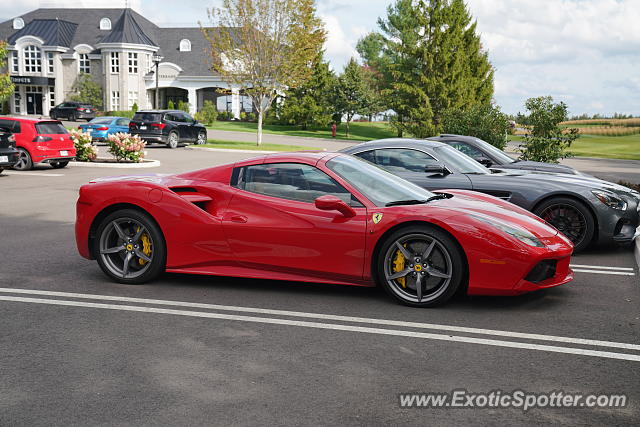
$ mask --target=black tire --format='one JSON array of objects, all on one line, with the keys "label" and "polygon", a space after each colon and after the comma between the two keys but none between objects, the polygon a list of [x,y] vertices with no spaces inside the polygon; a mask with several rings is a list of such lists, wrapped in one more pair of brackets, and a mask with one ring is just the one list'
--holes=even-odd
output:
[{"label": "black tire", "polygon": [[207,140],[207,133],[204,131],[200,131],[198,134],[196,141],[195,140],[196,144],[201,145],[206,144]]},{"label": "black tire", "polygon": [[[422,226],[411,226],[399,229],[388,236],[381,246],[373,267],[377,284],[382,287],[393,297],[402,304],[415,307],[431,307],[442,305],[454,296],[461,287],[467,271],[467,265],[463,254],[456,241],[449,235],[440,229],[427,225]],[[401,251],[399,244],[411,255],[411,259],[407,260],[406,253],[402,258],[406,263],[402,263],[400,272],[391,269],[398,267],[398,255]],[[392,280],[388,276],[408,272],[403,276]],[[418,282],[421,286],[418,293]],[[426,253],[426,259],[422,258]]]},{"label": "black tire", "polygon": [[[124,209],[112,213],[103,220],[99,226],[93,244],[93,253],[102,271],[115,282],[126,284],[140,284],[153,280],[164,272],[166,264],[166,246],[163,234],[160,228],[148,214],[132,209]],[[118,274],[117,266],[118,262],[124,263],[130,249],[124,247],[123,252],[101,254],[101,250],[103,246],[115,245],[116,249],[120,239],[112,225],[114,221],[118,221],[123,232],[130,237],[134,238],[136,223],[142,226],[150,239],[152,249],[150,255],[151,261],[142,265],[142,259],[132,254],[129,266],[132,262],[138,269],[131,272],[131,277],[127,277],[127,272]],[[140,246],[139,242],[131,242],[130,246],[136,243]],[[126,224],[132,224],[129,228]],[[128,243],[123,240],[124,244]],[[120,271],[124,270],[124,266]]]},{"label": "black tire", "polygon": [[[595,218],[587,206],[583,203],[575,199],[564,197],[555,197],[543,202],[534,209],[533,213],[539,216],[554,226],[574,243],[574,253],[580,252],[588,247],[592,242],[595,232]],[[577,228],[582,228],[579,232]]]},{"label": "black tire", "polygon": [[178,147],[179,138],[179,134],[175,131],[170,131],[167,138],[167,146],[172,149],[174,149]]},{"label": "black tire", "polygon": [[52,168],[57,169],[65,168],[69,163],[69,161],[58,161],[54,162],[51,162],[50,164]]},{"label": "black tire", "polygon": [[28,151],[21,147],[16,148],[19,152],[19,158],[18,163],[14,164],[13,169],[21,171],[26,171],[32,169],[33,165],[32,159]]},{"label": "black tire", "polygon": [[4,169],[3,167],[0,167],[0,175],[3,173]]},{"label": "black tire", "polygon": [[53,120],[57,120],[57,117],[55,113],[53,112],[50,113],[50,118]]},{"label": "black tire", "polygon": [[73,113],[71,113],[69,117],[69,120],[75,122],[77,121],[77,117],[75,112]]}]

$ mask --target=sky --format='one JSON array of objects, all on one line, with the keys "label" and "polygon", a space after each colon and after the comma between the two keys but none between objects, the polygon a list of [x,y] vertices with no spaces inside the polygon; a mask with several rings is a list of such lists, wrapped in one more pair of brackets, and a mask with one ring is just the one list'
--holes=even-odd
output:
[{"label": "sky", "polygon": [[[528,97],[550,95],[569,106],[570,114],[611,114],[615,112],[640,116],[640,0],[467,0],[468,9],[477,22],[483,45],[489,52],[490,59],[495,69],[495,102],[507,113],[524,112],[524,103]],[[386,9],[394,0],[316,0],[319,14],[324,21],[328,33],[326,56],[335,70],[339,72],[352,55],[357,57],[355,46],[360,37],[377,29],[377,19],[386,14]],[[198,21],[207,22],[207,7],[219,6],[220,0],[181,0],[178,4],[173,0],[110,0],[109,7],[130,6],[160,26],[198,26]],[[1,0],[0,17],[2,21],[39,7],[104,7],[105,0]]]}]

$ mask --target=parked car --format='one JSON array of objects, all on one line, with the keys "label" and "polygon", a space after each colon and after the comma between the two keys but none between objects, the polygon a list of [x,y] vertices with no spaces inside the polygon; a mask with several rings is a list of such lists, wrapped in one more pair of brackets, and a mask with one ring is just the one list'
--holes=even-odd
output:
[{"label": "parked car", "polygon": [[28,170],[38,163],[48,163],[54,168],[62,168],[75,158],[76,152],[74,145],[67,130],[59,121],[28,118],[6,117],[0,117],[0,127],[9,129],[14,135],[19,156],[18,160],[12,167],[17,170]]},{"label": "parked car", "polygon": [[105,117],[96,117],[88,123],[77,127],[84,132],[91,134],[92,140],[97,142],[104,141],[112,134],[122,132],[126,133],[129,132],[129,126],[130,118],[122,117],[103,116]]},{"label": "parked car", "polygon": [[177,110],[149,110],[136,112],[129,125],[129,132],[133,135],[139,135],[144,141],[164,143],[171,148],[177,148],[178,144],[182,142],[202,144],[206,143],[207,138],[207,134],[205,126],[199,123],[187,113]]},{"label": "parked car", "polygon": [[49,115],[51,119],[64,119],[72,121],[76,121],[79,119],[83,119],[90,121],[96,117],[96,110],[92,105],[73,101],[68,101],[58,105],[51,110]]},{"label": "parked car", "polygon": [[428,140],[388,139],[369,142],[346,148],[341,151],[355,155],[380,166],[395,174],[429,190],[457,188],[478,191],[495,196],[527,209],[553,225],[571,239],[577,252],[597,243],[630,243],[640,228],[640,193],[623,186],[586,176],[513,170],[509,171],[492,171],[447,144]]},{"label": "parked car", "polygon": [[441,142],[448,144],[462,152],[488,168],[530,170],[545,172],[564,173],[578,175],[583,175],[574,168],[565,165],[512,159],[513,158],[503,151],[481,139],[475,137],[447,134],[439,135],[441,136],[428,138],[429,140]]},{"label": "parked car", "polygon": [[19,153],[16,147],[15,138],[9,128],[4,127],[0,127],[0,173],[2,173],[4,169],[11,168],[18,160]]},{"label": "parked car", "polygon": [[462,190],[432,193],[352,156],[338,153],[308,152],[275,154],[174,176],[104,178],[80,187],[75,228],[78,250],[83,257],[96,260],[103,272],[114,281],[129,284],[148,282],[164,272],[230,276],[367,286],[379,285],[400,302],[411,306],[426,307],[444,303],[459,290],[470,294],[515,295],[564,284],[574,278],[569,263],[573,245],[567,238],[536,216],[514,205],[491,196]]}]

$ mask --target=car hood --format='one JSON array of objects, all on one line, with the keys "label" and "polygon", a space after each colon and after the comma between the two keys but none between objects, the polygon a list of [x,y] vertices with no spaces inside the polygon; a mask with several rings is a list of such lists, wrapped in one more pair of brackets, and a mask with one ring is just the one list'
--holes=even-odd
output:
[{"label": "car hood", "polygon": [[505,169],[518,169],[538,171],[551,172],[569,174],[581,174],[573,168],[568,166],[559,164],[549,163],[530,161],[516,161],[509,164],[501,165],[497,165],[491,169],[498,169],[496,170]]}]

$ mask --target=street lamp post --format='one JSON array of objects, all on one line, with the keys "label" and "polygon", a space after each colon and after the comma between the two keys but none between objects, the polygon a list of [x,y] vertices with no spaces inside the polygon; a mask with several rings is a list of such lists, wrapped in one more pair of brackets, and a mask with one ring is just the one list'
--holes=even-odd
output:
[{"label": "street lamp post", "polygon": [[158,90],[159,82],[159,65],[160,63],[163,59],[163,57],[158,55],[154,55],[152,58],[153,63],[154,62],[156,70],[155,71],[155,103],[154,107],[155,109],[159,109],[159,88]]}]

